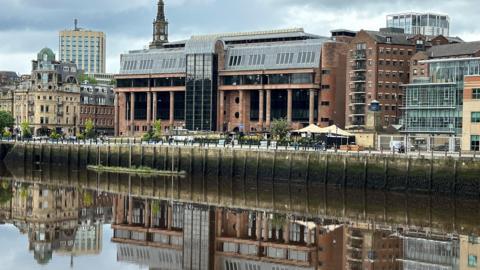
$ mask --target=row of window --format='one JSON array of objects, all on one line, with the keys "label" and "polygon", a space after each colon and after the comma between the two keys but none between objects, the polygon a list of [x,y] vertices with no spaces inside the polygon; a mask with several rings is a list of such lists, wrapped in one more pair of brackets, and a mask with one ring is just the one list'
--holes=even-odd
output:
[{"label": "row of window", "polygon": [[[295,63],[298,64],[303,64],[314,63],[316,56],[315,52],[301,52],[297,53],[289,52],[282,53],[277,53],[276,58],[276,65],[290,65]],[[228,65],[233,67],[238,66],[244,65],[252,66],[265,65],[266,54],[254,54],[248,56],[248,63],[247,60],[247,56],[241,55],[234,55],[230,56],[228,61]],[[295,59],[295,54],[297,55]]]},{"label": "row of window", "polygon": [[[388,54],[397,55],[405,55],[405,50],[400,49],[396,48],[384,47],[379,47],[379,54],[385,54],[390,55]],[[356,46],[357,53],[366,54],[367,50],[367,44],[365,43],[357,43]],[[413,50],[407,50],[407,55],[411,55],[413,54]],[[368,55],[372,55],[373,52],[372,49],[368,49]],[[354,53],[355,52],[352,52],[352,56]]]},{"label": "row of window", "polygon": [[80,113],[91,114],[109,114],[109,115],[113,114],[113,109],[109,108],[105,108],[87,107],[81,107],[80,109]]},{"label": "row of window", "polygon": [[314,82],[313,74],[307,73],[302,74],[280,74],[258,75],[223,76],[223,85],[249,85],[272,84],[310,84]]},{"label": "row of window", "polygon": [[[137,68],[137,63],[138,65],[138,69],[142,70],[151,69],[153,68],[155,60],[151,59],[147,59],[149,60],[139,60],[141,61],[134,60],[124,61],[122,67],[123,70],[136,70]],[[168,59],[162,59],[161,62],[160,67],[161,69],[165,69],[184,68],[186,64],[184,58],[176,59],[178,58],[170,58]]]},{"label": "row of window", "polygon": [[[95,125],[106,126],[104,125],[112,126],[113,124],[113,120],[111,119],[95,119],[94,121],[93,119],[94,125]],[[86,118],[88,119],[81,118],[83,119],[80,119],[80,125],[85,125],[85,123],[90,119]]]}]

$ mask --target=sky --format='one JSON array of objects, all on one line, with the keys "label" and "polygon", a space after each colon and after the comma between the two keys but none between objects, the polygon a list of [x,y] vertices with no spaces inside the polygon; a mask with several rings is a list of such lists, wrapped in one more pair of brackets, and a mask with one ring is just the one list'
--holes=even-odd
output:
[{"label": "sky", "polygon": [[[148,269],[145,267],[142,268],[137,265],[117,261],[117,246],[109,240],[114,235],[110,225],[103,225],[102,249],[99,255],[95,256],[82,256],[73,258],[73,267],[70,267],[71,260],[70,256],[54,252],[51,260],[45,266],[40,266],[34,258],[33,251],[29,251],[29,242],[28,235],[19,233],[19,229],[12,225],[0,225],[0,248],[1,270],[18,270],[41,269],[49,270],[78,269],[108,269],[125,270]],[[40,1],[50,1],[48,0],[37,0]]]},{"label": "sky", "polygon": [[[480,40],[480,26],[474,22],[478,14],[478,0],[457,0],[453,1],[435,0],[412,1],[408,0],[228,0],[165,0],[167,17],[170,23],[169,36],[170,41],[185,39],[192,35],[225,32],[268,30],[301,27],[310,33],[329,36],[332,29],[369,30],[377,30],[381,27],[385,27],[387,14],[402,12],[435,12],[449,15],[451,19],[451,35],[460,37],[466,41]],[[78,18],[80,27],[105,32],[107,36],[107,73],[119,73],[120,54],[131,50],[144,48],[151,40],[153,20],[156,14],[156,0],[0,0],[0,70],[10,70],[22,74],[30,74],[31,62],[43,47],[49,47],[58,53],[58,34],[60,30],[73,28],[73,19]]]}]

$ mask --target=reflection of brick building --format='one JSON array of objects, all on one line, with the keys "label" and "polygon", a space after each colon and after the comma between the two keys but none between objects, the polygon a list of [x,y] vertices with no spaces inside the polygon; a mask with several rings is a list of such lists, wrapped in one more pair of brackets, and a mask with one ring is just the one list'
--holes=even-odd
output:
[{"label": "reflection of brick building", "polygon": [[[119,244],[118,248],[119,260],[134,262],[154,268],[171,267],[177,270],[181,264],[182,269],[210,269],[212,262],[210,249],[213,235],[210,231],[213,223],[211,212],[208,207],[178,204],[147,200],[141,200],[124,196],[118,196],[114,200],[114,220],[112,226],[114,233],[112,241]],[[152,256],[150,260],[144,257],[131,255],[130,250],[141,250],[150,254],[163,256],[159,260]]]},{"label": "reflection of brick building", "polygon": [[[347,43],[356,33],[348,31],[333,31],[333,40],[306,33],[301,29],[244,33],[217,34],[205,36],[194,36],[187,41],[171,42],[164,40],[153,49],[130,52],[121,56],[121,73],[116,76],[117,84],[116,130],[119,135],[137,135],[149,130],[154,120],[162,119],[164,126],[183,126],[191,130],[212,130],[225,131],[240,130],[245,132],[268,130],[273,119],[284,118],[294,127],[301,127],[313,123],[325,126],[334,123],[343,127],[344,119],[345,68]],[[154,27],[166,27],[166,24],[157,23]],[[163,14],[163,4],[158,11]],[[161,20],[165,21],[164,15]]]}]

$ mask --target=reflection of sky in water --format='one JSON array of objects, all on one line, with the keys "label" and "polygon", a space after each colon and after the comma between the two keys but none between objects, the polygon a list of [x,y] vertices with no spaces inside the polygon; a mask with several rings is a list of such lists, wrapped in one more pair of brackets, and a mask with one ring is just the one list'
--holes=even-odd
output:
[{"label": "reflection of sky in water", "polygon": [[0,269],[4,270],[43,269],[121,269],[142,269],[137,265],[116,262],[117,254],[116,244],[110,242],[113,232],[108,224],[103,226],[103,245],[101,254],[94,256],[92,255],[88,256],[74,257],[73,262],[73,268],[70,268],[70,256],[60,255],[54,252],[53,257],[47,265],[43,266],[39,265],[34,258],[33,251],[31,253],[28,249],[29,244],[27,235],[22,235],[16,227],[12,225],[7,224],[5,225],[0,225]]}]

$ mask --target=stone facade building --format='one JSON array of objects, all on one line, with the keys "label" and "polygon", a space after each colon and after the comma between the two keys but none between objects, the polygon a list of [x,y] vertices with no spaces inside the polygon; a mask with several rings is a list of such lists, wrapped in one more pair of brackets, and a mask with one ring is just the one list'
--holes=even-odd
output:
[{"label": "stone facade building", "polygon": [[184,127],[190,130],[259,132],[269,130],[272,120],[284,117],[294,129],[313,123],[324,126],[335,123],[340,126],[344,124],[345,70],[346,55],[348,41],[356,34],[349,31],[334,32],[334,40],[306,33],[301,29],[293,29],[273,31],[219,34],[192,37],[187,41],[167,42],[167,24],[164,14],[163,1],[160,1],[157,19],[154,24],[154,39],[149,50],[132,51],[121,56],[121,70],[117,77],[115,126],[116,134],[125,136],[140,135],[149,130],[155,120],[160,119],[165,127]]},{"label": "stone facade building", "polygon": [[13,115],[13,110],[14,102],[13,104],[14,96],[15,86],[0,86],[0,111],[4,111],[8,112]]},{"label": "stone facade building", "polygon": [[55,60],[55,54],[49,48],[44,48],[38,54],[37,60],[33,60],[32,73],[30,81],[24,81],[20,87],[16,90],[14,98],[15,107],[14,116],[18,128],[22,122],[28,122],[33,129],[33,134],[38,136],[49,135],[53,130],[60,134],[70,135],[74,135],[78,132],[80,99],[80,89],[77,79],[78,72],[75,64],[71,63],[63,63]]}]

